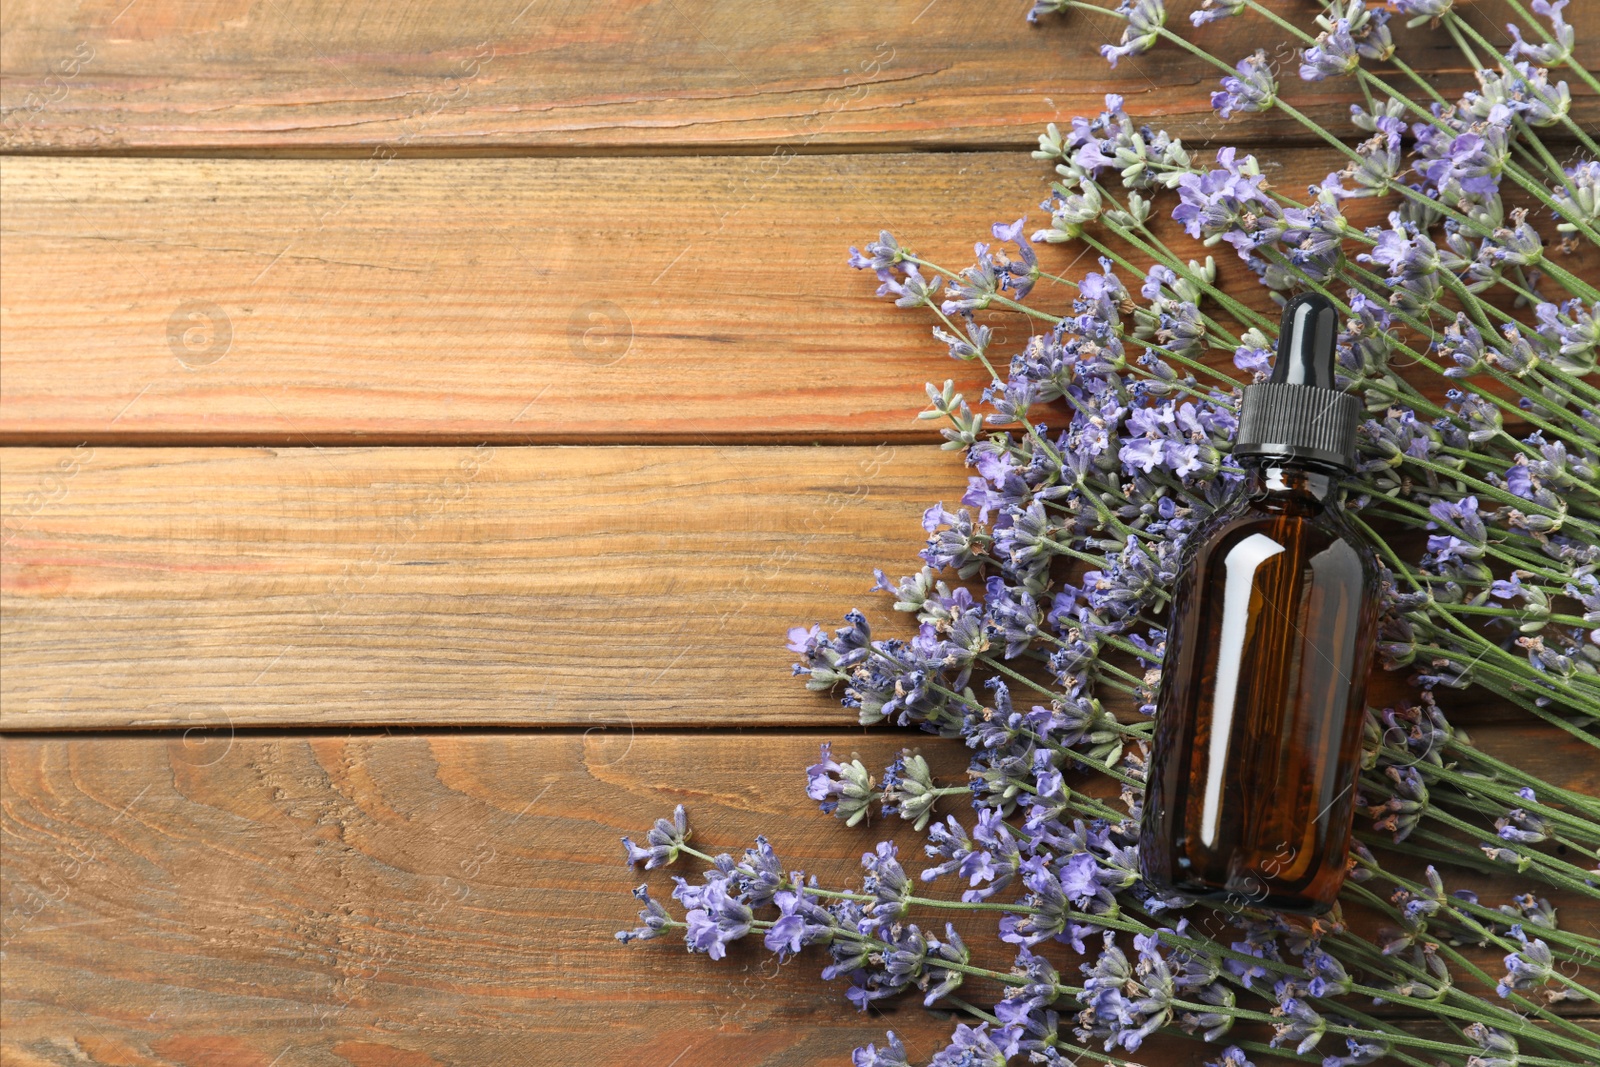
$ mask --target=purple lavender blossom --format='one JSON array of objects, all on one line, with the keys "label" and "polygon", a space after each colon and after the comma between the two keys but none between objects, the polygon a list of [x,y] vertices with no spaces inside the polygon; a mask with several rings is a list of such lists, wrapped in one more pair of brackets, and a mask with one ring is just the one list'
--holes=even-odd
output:
[{"label": "purple lavender blossom", "polygon": [[1331,29],[1323,31],[1312,46],[1303,51],[1300,75],[1303,80],[1317,81],[1350,73],[1358,66],[1361,58],[1356,41],[1351,33],[1349,21],[1341,19]]},{"label": "purple lavender blossom", "polygon": [[[1346,222],[1339,210],[1337,199],[1330,193],[1323,196],[1319,191],[1319,203],[1307,208],[1285,208],[1283,214],[1282,247],[1289,261],[1306,277],[1315,282],[1329,282],[1342,263]],[[1287,289],[1291,279],[1285,278],[1282,284],[1273,284],[1272,288]]]},{"label": "purple lavender blossom", "polygon": [[862,861],[865,872],[863,891],[876,899],[868,908],[867,933],[871,928],[880,930],[900,920],[905,914],[909,906],[907,899],[912,893],[913,886],[897,858],[897,848],[892,842],[884,841],[878,843],[873,851],[863,854]]},{"label": "purple lavender blossom", "polygon": [[1107,1051],[1118,1048],[1131,1052],[1138,1049],[1145,1038],[1172,1019],[1175,988],[1171,971],[1160,953],[1159,937],[1136,936],[1134,945],[1140,959],[1136,969],[1116,944],[1112,932],[1106,931],[1102,952],[1093,964],[1083,964],[1084,990],[1077,997],[1085,1006],[1075,1033],[1083,1041],[1099,1039]]},{"label": "purple lavender blossom", "polygon": [[1447,140],[1437,134],[1434,128],[1420,123],[1415,127],[1419,135],[1418,150],[1421,157],[1415,167],[1416,172],[1446,200],[1458,199],[1462,194],[1490,197],[1498,194],[1502,174],[1511,154],[1509,135],[1505,126],[1489,124],[1478,130],[1463,132]]},{"label": "purple lavender blossom", "polygon": [[1464,1034],[1478,1045],[1481,1051],[1490,1054],[1479,1058],[1483,1067],[1515,1067],[1520,1062],[1517,1055],[1519,1047],[1515,1038],[1507,1034],[1492,1029],[1477,1021],[1464,1029]]},{"label": "purple lavender blossom", "polygon": [[1530,7],[1534,13],[1545,17],[1551,21],[1551,35],[1556,39],[1550,43],[1530,44],[1523,39],[1520,27],[1508,23],[1507,30],[1515,40],[1507,54],[1512,58],[1523,56],[1546,66],[1556,66],[1566,61],[1576,44],[1576,29],[1564,21],[1563,10],[1570,0],[1532,0]]},{"label": "purple lavender blossom", "polygon": [[1033,4],[1026,16],[1028,22],[1037,23],[1042,16],[1060,14],[1070,9],[1071,0],[1033,0]]},{"label": "purple lavender blossom", "polygon": [[634,895],[644,906],[640,913],[641,926],[631,931],[617,931],[614,936],[624,944],[634,941],[652,939],[660,935],[670,925],[670,917],[663,906],[651,897],[647,885],[641,885],[633,891]]},{"label": "purple lavender blossom", "polygon": [[1038,276],[1037,257],[1025,232],[1026,216],[1010,224],[995,223],[991,228],[995,240],[1016,244],[1020,260],[1010,262],[1005,266],[1002,281],[1003,286],[1009,290],[1013,299],[1022,300],[1029,294]]},{"label": "purple lavender blossom", "polygon": [[1409,17],[1408,27],[1415,27],[1424,23],[1437,20],[1450,11],[1455,0],[1394,0],[1396,10],[1402,17]]},{"label": "purple lavender blossom", "polygon": [[1258,381],[1265,380],[1270,374],[1275,352],[1264,346],[1245,344],[1237,348],[1234,355],[1235,366],[1250,373]]},{"label": "purple lavender blossom", "polygon": [[1497,995],[1507,999],[1513,992],[1523,992],[1544,987],[1550,980],[1553,970],[1553,957],[1548,945],[1540,939],[1529,939],[1520,925],[1513,925],[1510,931],[1511,935],[1522,944],[1522,948],[1505,956],[1503,962],[1508,971],[1496,986]]},{"label": "purple lavender blossom", "polygon": [[772,902],[776,893],[786,882],[785,872],[782,865],[765,835],[757,835],[755,847],[747,849],[743,859],[734,869],[746,902],[753,907],[764,907]]},{"label": "purple lavender blossom", "polygon": [[671,821],[665,818],[658,819],[647,835],[648,848],[641,848],[626,836],[621,839],[627,853],[627,859],[630,866],[643,862],[646,870],[669,865],[675,861],[681,848],[692,834],[687,826],[685,808],[681,805],[677,805]]},{"label": "purple lavender blossom", "polygon": [[907,262],[899,265],[904,280],[897,280],[889,269],[880,269],[876,272],[881,284],[877,292],[879,296],[894,296],[896,305],[903,308],[909,308],[930,305],[936,300],[943,278],[934,278],[931,282],[922,276],[916,264]]},{"label": "purple lavender blossom", "polygon": [[998,1027],[991,1031],[988,1022],[975,1027],[958,1024],[949,1045],[939,1050],[929,1062],[928,1067],[1005,1067],[1011,1057],[1018,1052],[1022,1031],[1015,1027]]},{"label": "purple lavender blossom", "polygon": [[[1387,1041],[1380,1038],[1366,1038],[1346,1037],[1347,1054],[1341,1055],[1328,1055],[1323,1058],[1321,1067],[1357,1067],[1378,1062],[1389,1056],[1392,1050],[1391,1046]],[[1488,1064],[1480,1062],[1479,1067],[1492,1067]]]},{"label": "purple lavender blossom", "polygon": [[1559,305],[1542,301],[1535,306],[1538,334],[1554,353],[1553,358],[1562,369],[1574,374],[1592,373],[1595,369],[1597,352],[1600,348],[1600,300],[1587,307],[1581,300],[1573,299]]},{"label": "purple lavender blossom", "polygon": [[[754,916],[749,906],[738,895],[728,893],[729,882],[708,876],[707,884],[692,893],[674,892],[686,904],[694,902],[685,915],[686,926],[685,941],[692,951],[705,953],[713,960],[722,959],[726,953],[725,946],[749,933]],[[679,882],[679,891],[684,890],[686,883]]]},{"label": "purple lavender blossom", "polygon": [[1566,181],[1558,185],[1553,191],[1554,198],[1561,211],[1566,217],[1556,228],[1563,233],[1576,233],[1578,228],[1572,217],[1592,225],[1600,220],[1600,161],[1584,160],[1565,170]]},{"label": "purple lavender blossom", "polygon": [[1237,15],[1244,11],[1246,6],[1245,0],[1203,0],[1201,6],[1190,15],[1191,23],[1197,27],[1219,20]]},{"label": "purple lavender blossom", "polygon": [[1270,109],[1275,102],[1277,86],[1264,51],[1259,50],[1236,64],[1237,76],[1227,76],[1222,79],[1222,89],[1211,94],[1211,106],[1218,111],[1223,119],[1229,119],[1234,112],[1258,112]]},{"label": "purple lavender blossom", "polygon": [[853,827],[864,818],[875,795],[867,768],[856,758],[846,765],[831,760],[831,744],[825,741],[821,746],[820,762],[807,767],[807,795],[812,799],[818,801],[823,812],[836,815]]},{"label": "purple lavender blossom", "polygon": [[879,241],[867,243],[865,255],[855,245],[850,248],[849,262],[852,267],[877,271],[888,270],[897,267],[904,257],[905,253],[891,233],[886,230],[880,231]]},{"label": "purple lavender blossom", "polygon": [[1431,308],[1437,301],[1444,284],[1440,275],[1441,262],[1437,247],[1427,235],[1395,214],[1390,214],[1388,229],[1367,231],[1378,239],[1372,250],[1357,257],[1359,261],[1378,264],[1388,269],[1386,281],[1391,288],[1391,303],[1409,312],[1420,312]]},{"label": "purple lavender blossom", "polygon": [[1247,155],[1243,162],[1237,161],[1235,148],[1220,149],[1217,158],[1220,166],[1201,175],[1188,173],[1179,178],[1177,186],[1181,203],[1172,211],[1172,217],[1184,226],[1190,236],[1204,240],[1208,246],[1225,240],[1243,255],[1277,236],[1282,213],[1278,205],[1260,188],[1263,180],[1253,157]]},{"label": "purple lavender blossom", "polygon": [[887,1031],[885,1046],[880,1050],[873,1043],[857,1049],[852,1054],[852,1067],[909,1067],[905,1048],[893,1031]]},{"label": "purple lavender blossom", "polygon": [[1127,21],[1119,45],[1103,45],[1100,51],[1114,69],[1120,58],[1144,53],[1154,46],[1159,39],[1166,17],[1164,0],[1121,0],[1116,12]]},{"label": "purple lavender blossom", "polygon": [[1281,1017],[1282,1021],[1274,1024],[1276,1032],[1270,1042],[1273,1048],[1288,1044],[1299,1055],[1306,1055],[1318,1044],[1326,1029],[1327,1021],[1306,1002],[1296,997],[1288,997],[1273,1009],[1273,1014]]},{"label": "purple lavender blossom", "polygon": [[803,888],[779,890],[773,899],[779,910],[779,915],[764,936],[765,946],[782,958],[810,945],[831,943],[838,923],[833,915],[809,896]]}]

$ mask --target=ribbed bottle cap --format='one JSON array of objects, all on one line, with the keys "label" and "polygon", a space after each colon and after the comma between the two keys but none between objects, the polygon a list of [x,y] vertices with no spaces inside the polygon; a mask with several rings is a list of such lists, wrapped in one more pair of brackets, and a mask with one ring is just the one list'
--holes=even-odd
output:
[{"label": "ribbed bottle cap", "polygon": [[1233,452],[1235,458],[1255,457],[1318,462],[1352,473],[1356,467],[1356,439],[1363,409],[1359,399],[1336,388],[1334,375],[1339,317],[1333,303],[1320,294],[1310,293],[1295,297],[1285,306],[1273,372],[1269,381],[1244,388],[1238,433]]}]

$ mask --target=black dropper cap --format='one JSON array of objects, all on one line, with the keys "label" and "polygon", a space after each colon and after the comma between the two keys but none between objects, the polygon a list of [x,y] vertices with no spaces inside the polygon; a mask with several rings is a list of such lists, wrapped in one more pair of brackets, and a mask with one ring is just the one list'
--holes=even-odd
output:
[{"label": "black dropper cap", "polygon": [[1233,453],[1236,458],[1299,462],[1334,467],[1348,474],[1356,469],[1356,438],[1363,407],[1355,396],[1339,391],[1334,384],[1339,315],[1331,300],[1319,294],[1307,292],[1290,300],[1283,311],[1275,365],[1269,381],[1244,388],[1238,434]]}]

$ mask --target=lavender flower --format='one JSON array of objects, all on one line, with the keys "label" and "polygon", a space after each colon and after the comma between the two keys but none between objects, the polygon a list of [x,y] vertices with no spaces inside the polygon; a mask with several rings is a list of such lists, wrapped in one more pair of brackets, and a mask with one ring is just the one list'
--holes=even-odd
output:
[{"label": "lavender flower", "polygon": [[[757,835],[755,847],[746,850],[743,860],[733,869],[746,902],[753,907],[762,907],[772,903],[776,892],[787,882],[783,867],[765,835]],[[800,880],[797,874],[794,880]]]},{"label": "lavender flower", "polygon": [[1519,1046],[1516,1039],[1504,1033],[1490,1028],[1478,1021],[1465,1028],[1464,1034],[1478,1045],[1479,1049],[1490,1055],[1478,1057],[1479,1062],[1478,1067],[1517,1067]]},{"label": "lavender flower", "polygon": [[1247,156],[1240,163],[1233,148],[1224,148],[1217,154],[1220,167],[1202,175],[1188,174],[1181,176],[1177,186],[1181,202],[1171,214],[1192,237],[1203,239],[1208,246],[1225,240],[1243,255],[1277,235],[1281,209],[1261,188],[1262,178],[1253,156]]},{"label": "lavender flower", "polygon": [[1490,197],[1498,194],[1502,174],[1510,156],[1510,138],[1505,126],[1485,125],[1478,131],[1463,132],[1449,139],[1436,134],[1433,128],[1418,124],[1420,159],[1413,169],[1448,202],[1467,195]]},{"label": "lavender flower", "polygon": [[1237,15],[1244,11],[1246,6],[1245,0],[1202,0],[1201,6],[1190,15],[1191,23],[1197,27],[1225,18]]},{"label": "lavender flower", "polygon": [[779,909],[779,916],[765,934],[764,943],[768,949],[779,954],[780,958],[801,951],[806,945],[830,945],[839,924],[834,915],[810,897],[804,888],[784,889],[774,894],[773,901]]},{"label": "lavender flower", "polygon": [[1099,1039],[1107,1051],[1120,1047],[1127,1051],[1136,1051],[1147,1037],[1172,1019],[1173,976],[1159,950],[1159,938],[1141,936],[1134,938],[1139,963],[1132,965],[1107,931],[1103,948],[1097,960],[1080,968],[1085,975],[1084,990],[1077,997],[1085,1006],[1075,1033],[1083,1041]]},{"label": "lavender flower", "polygon": [[1303,51],[1300,75],[1303,80],[1316,81],[1348,74],[1358,66],[1361,58],[1356,41],[1351,33],[1348,21],[1340,20],[1333,28],[1323,31],[1312,46]]},{"label": "lavender flower", "polygon": [[1021,1037],[1020,1028],[1000,1027],[991,1031],[988,1023],[974,1027],[958,1024],[949,1045],[935,1053],[928,1067],[1003,1067],[1018,1050]]},{"label": "lavender flower", "polygon": [[1033,0],[1033,4],[1026,17],[1030,23],[1037,23],[1042,16],[1062,13],[1070,8],[1072,0]]},{"label": "lavender flower", "polygon": [[1570,0],[1532,0],[1531,5],[1532,12],[1550,19],[1553,42],[1534,45],[1523,40],[1520,27],[1508,23],[1507,30],[1515,39],[1507,54],[1512,58],[1523,56],[1547,66],[1555,66],[1565,62],[1571,55],[1576,43],[1576,32],[1574,27],[1564,21],[1563,10]]},{"label": "lavender flower", "polygon": [[1377,1062],[1389,1056],[1392,1051],[1390,1043],[1382,1039],[1346,1037],[1346,1045],[1348,1052],[1344,1055],[1328,1055],[1323,1058],[1321,1067],[1356,1067]]},{"label": "lavender flower", "polygon": [[1019,260],[1008,262],[1003,269],[1002,285],[1009,290],[1012,298],[1020,301],[1026,298],[1038,277],[1037,257],[1025,232],[1026,216],[1010,224],[994,224],[991,231],[996,240],[1017,244]]},{"label": "lavender flower", "polygon": [[1327,1020],[1303,1001],[1295,997],[1287,997],[1271,1011],[1273,1015],[1280,1017],[1283,1021],[1274,1024],[1275,1033],[1270,1043],[1274,1048],[1284,1044],[1292,1047],[1297,1054],[1304,1055],[1310,1052],[1319,1042],[1326,1030]]},{"label": "lavender flower", "polygon": [[1559,209],[1558,217],[1564,217],[1557,227],[1561,233],[1577,233],[1579,221],[1591,225],[1600,220],[1600,161],[1585,160],[1565,170],[1566,181],[1553,190],[1554,201]]},{"label": "lavender flower", "polygon": [[935,802],[938,797],[927,762],[922,756],[903,750],[893,763],[886,769],[883,781],[882,805],[885,815],[897,815],[909,822],[920,832],[925,828],[932,815]]},{"label": "lavender flower", "polygon": [[849,262],[852,267],[877,271],[891,270],[898,267],[907,254],[888,230],[882,230],[877,241],[867,243],[865,255],[855,245],[850,248]]},{"label": "lavender flower", "polygon": [[685,810],[682,805],[677,805],[671,821],[665,818],[658,819],[647,835],[648,849],[637,846],[627,836],[621,839],[627,853],[629,866],[642,862],[647,870],[671,864],[676,860],[680,849],[690,838],[691,832],[687,826]]},{"label": "lavender flower", "polygon": [[1414,28],[1426,22],[1436,22],[1452,9],[1455,0],[1394,0],[1396,10],[1402,16],[1409,16],[1408,27]]},{"label": "lavender flower", "polygon": [[654,939],[670,925],[670,917],[663,906],[651,897],[647,885],[641,885],[634,890],[634,895],[644,906],[640,913],[641,927],[630,931],[617,931],[614,936],[624,944],[634,941]]},{"label": "lavender flower", "polygon": [[1275,102],[1277,86],[1264,51],[1259,50],[1252,55],[1240,60],[1236,67],[1239,75],[1223,77],[1221,90],[1211,93],[1211,104],[1226,120],[1235,112],[1258,112],[1270,109]]},{"label": "lavender flower", "polygon": [[897,848],[892,842],[884,841],[877,844],[874,851],[863,854],[862,863],[866,871],[862,892],[875,897],[875,902],[867,908],[867,928],[884,929],[904,917],[909,905],[907,899],[912,893],[912,883],[897,860]]},{"label": "lavender flower", "polygon": [[1098,187],[1088,177],[1079,182],[1079,192],[1075,193],[1063,185],[1055,185],[1055,197],[1044,205],[1051,213],[1051,228],[1035,231],[1032,240],[1050,243],[1061,243],[1079,238],[1085,225],[1098,219],[1104,210],[1104,202]]},{"label": "lavender flower", "polygon": [[1503,962],[1508,971],[1496,986],[1496,993],[1504,999],[1513,993],[1542,988],[1550,981],[1553,971],[1553,957],[1549,947],[1543,940],[1527,938],[1520,925],[1513,925],[1510,934],[1522,944],[1522,948],[1505,956]]},{"label": "lavender flower", "polygon": [[1114,69],[1121,57],[1141,54],[1149,50],[1159,39],[1166,17],[1164,0],[1121,0],[1116,12],[1127,21],[1120,42],[1117,46],[1105,45],[1099,49]]},{"label": "lavender flower", "polygon": [[691,887],[681,881],[674,895],[687,905],[692,904],[685,916],[686,925],[685,940],[691,951],[702,952],[714,960],[723,958],[726,953],[725,946],[749,933],[754,915],[749,906],[739,896],[729,893],[729,882],[722,878],[709,878],[704,887]]},{"label": "lavender flower", "polygon": [[884,1048],[880,1050],[873,1043],[855,1050],[852,1055],[852,1067],[908,1067],[908,1061],[904,1047],[893,1031],[888,1031]]},{"label": "lavender flower", "polygon": [[821,755],[819,761],[807,768],[808,783],[807,796],[819,802],[823,812],[836,815],[849,826],[854,826],[864,818],[875,795],[870,775],[865,766],[857,758],[846,764],[835,763],[831,758],[831,745],[825,741],[821,746]]}]

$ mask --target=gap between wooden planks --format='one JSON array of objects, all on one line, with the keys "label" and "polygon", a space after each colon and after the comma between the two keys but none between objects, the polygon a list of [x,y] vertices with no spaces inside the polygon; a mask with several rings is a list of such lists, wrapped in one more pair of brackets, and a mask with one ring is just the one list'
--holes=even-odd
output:
[{"label": "gap between wooden planks", "polygon": [[[666,900],[672,871],[641,873],[623,866],[619,836],[638,833],[680,801],[690,809],[696,847],[736,853],[765,831],[786,863],[838,886],[854,875],[861,851],[888,835],[912,872],[924,865],[914,836],[897,821],[851,831],[804,800],[804,770],[823,738],[879,769],[904,744],[921,748],[942,783],[962,780],[968,753],[959,743],[898,730],[747,734],[609,732],[410,737],[254,736],[7,739],[0,753],[0,826],[7,839],[3,1046],[9,1063],[56,1063],[68,1048],[89,1063],[267,1064],[290,1047],[290,1063],[647,1063],[764,1065],[841,1062],[850,1048],[892,1027],[923,1057],[950,1028],[906,997],[865,1018],[842,1008],[842,987],[817,984],[814,952],[779,968],[757,945],[736,946],[722,964],[687,958],[677,940],[622,947],[610,935],[635,923],[630,888],[644,881]],[[1479,743],[1571,788],[1594,790],[1593,771],[1563,742],[1522,726],[1485,728]],[[1196,1066],[1216,1049],[1174,1039],[1145,1049],[1144,1062]],[[983,965],[1004,967],[981,920],[962,919]],[[1451,888],[1475,888],[1497,903],[1498,883],[1451,871]],[[1069,979],[1077,976],[1071,951],[1053,943],[1042,948]],[[1086,777],[1071,784],[1104,797],[1109,783]],[[1354,928],[1371,931],[1371,919],[1352,914]],[[1469,949],[1489,969],[1494,953]]]},{"label": "gap between wooden planks", "polygon": [[[890,227],[907,246],[952,268],[964,267],[993,222],[1026,216],[1042,227],[1050,170],[1016,153],[797,157],[773,172],[736,159],[550,160],[270,161],[11,159],[1,174],[0,440],[7,443],[268,444],[404,443],[937,441],[934,425],[914,419],[926,404],[923,383],[953,378],[975,398],[984,380],[979,367],[950,360],[930,333],[931,315],[898,311],[874,295],[875,279],[846,265],[847,248]],[[1325,149],[1283,149],[1263,161],[1275,184],[1299,192],[1337,163]],[[1220,281],[1274,322],[1277,308],[1235,255],[1217,248]],[[1044,268],[1077,280],[1097,265],[1085,245],[1041,247]],[[1019,315],[992,315],[1000,351],[1016,350],[1034,326]],[[1073,290],[1046,279],[1035,292],[1036,306],[1069,312]],[[1207,255],[1162,213],[1155,231],[1186,256]],[[1562,261],[1580,274],[1600,275],[1600,251],[1588,247]],[[1375,201],[1356,201],[1348,208],[1357,221],[1380,222]],[[1418,379],[1437,399],[1447,382],[1431,372]],[[1208,356],[1232,376],[1231,351]]]},{"label": "gap between wooden planks", "polygon": [[[0,556],[0,643],[6,663],[0,722],[4,729],[388,724],[661,725],[791,725],[847,722],[854,715],[791,677],[785,633],[795,625],[836,625],[852,605],[866,609],[883,633],[905,633],[909,621],[870,588],[875,567],[895,577],[918,569],[922,511],[937,500],[953,506],[967,487],[962,458],[928,444],[870,447],[531,447],[312,449],[11,448],[0,451],[0,510],[5,540]],[[1478,718],[1522,714],[1470,693],[1448,695],[1447,710]],[[1371,700],[1379,706],[1411,698],[1400,674],[1376,673]]]},{"label": "gap between wooden planks", "polygon": [[[358,154],[430,151],[635,152],[641,144],[678,150],[992,147],[1028,145],[1046,123],[1099,112],[1105,92],[1124,93],[1134,113],[1189,139],[1222,131],[1207,101],[1220,76],[1215,67],[1169,44],[1110,68],[1094,49],[1122,34],[1118,18],[1075,13],[1030,27],[1021,4],[861,0],[805,5],[719,4],[704,0],[645,3],[598,0],[552,7],[519,0],[325,5],[312,0],[230,1],[199,6],[176,0],[86,3],[69,19],[54,0],[18,0],[7,5],[0,57],[5,69],[0,143],[16,151],[55,152],[302,150]],[[1193,30],[1178,4],[1171,19],[1185,35],[1231,62],[1262,48],[1279,63],[1293,102],[1328,127],[1342,130],[1360,90],[1348,78],[1302,84],[1289,36],[1254,14]],[[1405,30],[1395,23],[1407,60],[1450,99],[1476,83],[1444,30]],[[1239,117],[1225,127],[1229,138],[1256,142],[1314,138],[1297,124],[1273,112]],[[1586,2],[1567,10],[1589,69],[1600,66],[1600,15]],[[1509,43],[1501,7],[1461,6],[1491,41]],[[1314,32],[1307,4],[1268,0],[1273,9]],[[1577,83],[1576,113],[1595,119],[1595,100]]]}]

